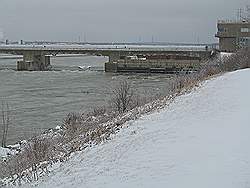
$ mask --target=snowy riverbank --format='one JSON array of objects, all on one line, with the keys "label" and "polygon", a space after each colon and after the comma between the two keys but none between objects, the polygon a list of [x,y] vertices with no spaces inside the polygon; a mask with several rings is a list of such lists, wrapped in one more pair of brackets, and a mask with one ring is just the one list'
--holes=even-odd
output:
[{"label": "snowy riverbank", "polygon": [[134,122],[128,123],[128,128],[123,129],[108,142],[94,147],[75,155],[68,161],[55,168],[49,177],[45,177],[34,184],[40,187],[69,187],[73,188],[82,187],[173,187],[228,187],[243,188],[250,186],[250,152],[248,148],[248,143],[250,143],[250,109],[249,111],[250,102],[249,98],[250,94],[249,82],[250,78],[250,69],[229,73],[205,82],[203,86],[197,90],[185,95],[176,98],[174,103],[162,110],[145,116]]},{"label": "snowy riverbank", "polygon": [[10,150],[9,149],[0,147],[0,158],[5,157],[9,154],[7,153],[10,153]]}]

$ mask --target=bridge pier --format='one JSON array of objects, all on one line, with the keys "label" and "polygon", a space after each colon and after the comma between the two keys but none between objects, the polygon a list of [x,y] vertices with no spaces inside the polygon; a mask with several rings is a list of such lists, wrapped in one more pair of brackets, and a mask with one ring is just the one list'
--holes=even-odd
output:
[{"label": "bridge pier", "polygon": [[109,59],[109,61],[105,63],[105,72],[115,72],[119,71],[117,69],[118,62],[120,59],[120,54],[121,56],[120,52],[113,52],[108,55]]},{"label": "bridge pier", "polygon": [[132,52],[132,53],[125,51],[119,51],[115,52],[111,52],[108,56],[110,61],[105,63],[105,72],[114,72],[112,73],[121,72],[142,72],[169,73],[186,72],[186,73],[198,70],[203,62],[208,59],[216,55],[216,53],[212,51],[170,51],[164,52],[160,51],[152,52]]},{"label": "bridge pier", "polygon": [[118,52],[113,52],[109,54],[109,61],[110,63],[117,62],[120,58],[120,53]]},{"label": "bridge pier", "polygon": [[40,52],[35,51],[31,52],[27,52],[23,54],[23,61],[18,61],[17,64],[17,70],[20,71],[46,71],[50,69],[51,68],[50,61],[50,56],[46,56],[42,53]]}]

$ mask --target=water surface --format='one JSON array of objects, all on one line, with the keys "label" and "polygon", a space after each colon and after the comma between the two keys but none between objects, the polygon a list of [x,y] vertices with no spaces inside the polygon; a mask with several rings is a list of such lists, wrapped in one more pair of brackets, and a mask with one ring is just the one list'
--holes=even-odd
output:
[{"label": "water surface", "polygon": [[[12,143],[21,139],[26,139],[33,135],[38,134],[46,129],[55,127],[61,124],[64,117],[70,112],[89,111],[95,107],[107,104],[110,100],[112,92],[112,88],[120,79],[128,79],[138,91],[139,95],[153,95],[161,93],[166,93],[168,84],[169,76],[165,75],[126,74],[104,73],[104,64],[108,59],[104,57],[82,56],[80,57],[62,57],[52,58],[51,63],[53,67],[53,71],[37,72],[27,72],[29,71],[19,72],[15,71],[17,60],[11,59],[0,59],[0,100],[8,102],[11,110],[11,124],[8,139],[8,143]],[[79,71],[78,66],[90,67],[85,71]]]}]

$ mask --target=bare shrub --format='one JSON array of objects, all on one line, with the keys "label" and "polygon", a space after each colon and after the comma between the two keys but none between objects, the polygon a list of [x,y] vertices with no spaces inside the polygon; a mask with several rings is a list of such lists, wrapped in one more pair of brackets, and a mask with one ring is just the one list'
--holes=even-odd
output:
[{"label": "bare shrub", "polygon": [[0,174],[2,178],[9,178],[9,181],[14,185],[21,185],[23,181],[24,182],[29,182],[38,180],[41,173],[46,173],[47,171],[47,166],[52,163],[53,156],[55,153],[51,143],[50,139],[38,137],[35,137],[24,145],[22,149],[18,154],[9,156],[6,160],[0,162]]},{"label": "bare shrub", "polygon": [[93,116],[100,116],[104,115],[107,111],[107,108],[104,106],[100,107],[95,107],[91,114]]},{"label": "bare shrub", "polygon": [[48,139],[44,138],[35,137],[32,142],[31,142],[26,145],[24,153],[26,158],[29,160],[29,164],[33,173],[33,179],[36,180],[37,180],[39,176],[38,174],[38,170],[40,166],[41,162],[48,161],[50,161],[51,157],[50,158],[51,151],[50,153],[51,148],[52,150],[50,141]]},{"label": "bare shrub", "polygon": [[220,62],[217,68],[220,72],[228,72],[237,70],[241,69],[248,68],[250,67],[250,48],[244,48],[240,50],[237,53],[233,54],[224,60],[225,61]]},{"label": "bare shrub", "polygon": [[131,85],[128,81],[124,80],[122,81],[120,81],[116,88],[113,90],[113,94],[112,103],[114,107],[119,113],[123,113],[129,109],[132,103],[132,98],[134,94],[134,93],[132,89]]},{"label": "bare shrub", "polygon": [[9,106],[8,102],[4,103],[3,101],[2,104],[2,134],[1,145],[2,147],[6,147],[6,145],[8,133],[10,122],[10,113]]},{"label": "bare shrub", "polygon": [[74,137],[75,133],[76,135],[79,128],[80,128],[81,120],[81,115],[79,114],[73,113],[69,113],[65,119],[64,119],[62,128],[66,131],[65,132],[68,136],[69,137]]}]

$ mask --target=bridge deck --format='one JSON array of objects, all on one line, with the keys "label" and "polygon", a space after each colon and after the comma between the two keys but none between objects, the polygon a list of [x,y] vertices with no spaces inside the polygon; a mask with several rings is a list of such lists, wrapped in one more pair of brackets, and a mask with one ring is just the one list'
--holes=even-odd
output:
[{"label": "bridge deck", "polygon": [[0,53],[5,53],[9,54],[22,55],[25,53],[32,52],[40,52],[47,55],[66,54],[93,54],[108,55],[114,53],[128,53],[126,54],[132,53],[130,54],[137,53],[178,53],[182,54],[189,53],[206,53],[209,51],[211,52],[212,50],[204,48],[198,47],[181,48],[180,46],[179,48],[173,47],[154,47],[156,48],[148,47],[137,48],[133,47],[128,47],[120,48],[122,47],[112,48],[93,48],[79,47],[59,46],[61,47],[47,46],[42,47],[40,46],[9,46],[3,45],[5,46],[0,46]]}]

